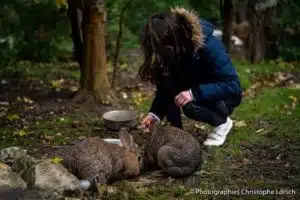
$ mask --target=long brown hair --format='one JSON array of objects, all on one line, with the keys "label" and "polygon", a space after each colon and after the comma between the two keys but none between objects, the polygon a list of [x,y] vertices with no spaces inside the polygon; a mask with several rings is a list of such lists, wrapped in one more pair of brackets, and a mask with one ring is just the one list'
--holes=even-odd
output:
[{"label": "long brown hair", "polygon": [[158,13],[150,17],[150,18],[143,28],[142,33],[140,37],[140,41],[144,59],[143,63],[139,70],[139,75],[142,80],[151,82],[156,83],[161,75],[165,75],[169,73],[172,67],[176,66],[177,62],[179,62],[185,55],[194,53],[194,44],[192,40],[193,32],[193,26],[184,16],[176,14],[169,10],[167,11]]}]

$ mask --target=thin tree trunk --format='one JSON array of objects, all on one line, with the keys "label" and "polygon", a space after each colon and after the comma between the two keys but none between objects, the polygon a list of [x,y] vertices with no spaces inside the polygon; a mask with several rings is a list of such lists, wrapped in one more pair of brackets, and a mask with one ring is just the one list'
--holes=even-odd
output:
[{"label": "thin tree trunk", "polygon": [[222,39],[224,44],[228,51],[229,53],[231,49],[231,37],[233,26],[233,4],[232,0],[223,0],[225,1],[221,1],[221,5],[223,2],[223,6],[220,7],[223,8],[223,11],[220,12],[223,13],[223,35]]},{"label": "thin tree trunk", "polygon": [[71,0],[68,0],[69,9],[68,10],[68,15],[70,20],[71,28],[72,39],[74,47],[74,55],[75,59],[78,63],[80,67],[81,72],[80,85],[83,85],[83,77],[82,75],[84,70],[83,69],[83,39],[81,23],[82,23],[82,11],[77,5],[76,7],[76,2]]},{"label": "thin tree trunk", "polygon": [[259,11],[256,10],[255,7],[258,1],[256,0],[252,0],[254,1],[248,1],[248,8],[247,15],[248,19],[251,24],[251,31],[249,45],[249,51],[248,60],[252,63],[257,63],[261,62],[264,58],[265,52],[265,38],[264,31],[263,18],[263,14]]},{"label": "thin tree trunk", "polygon": [[117,69],[118,71],[117,63],[119,55],[119,53],[121,46],[120,44],[123,32],[123,25],[124,15],[127,8],[129,7],[133,0],[129,0],[122,9],[120,15],[119,26],[119,30],[116,43],[115,52],[113,63],[113,69],[112,82],[111,87],[114,88],[116,79]]},{"label": "thin tree trunk", "polygon": [[81,75],[81,86],[80,90],[75,98],[75,102],[82,101],[87,101],[91,100],[91,97],[102,103],[114,103],[111,101],[115,100],[115,97],[112,91],[111,91],[108,79],[107,63],[105,43],[105,34],[106,32],[105,27],[106,17],[106,13],[103,0],[94,0],[83,6],[82,11],[83,49],[83,65]]}]

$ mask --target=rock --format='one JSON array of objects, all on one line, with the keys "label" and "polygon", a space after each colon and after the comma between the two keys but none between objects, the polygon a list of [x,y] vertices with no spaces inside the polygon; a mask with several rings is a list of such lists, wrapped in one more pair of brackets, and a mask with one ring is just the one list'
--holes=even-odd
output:
[{"label": "rock", "polygon": [[13,172],[12,172],[11,168],[7,165],[3,163],[0,163],[0,188],[14,189],[15,188],[26,188],[27,186],[26,182],[17,174]]},{"label": "rock", "polygon": [[35,189],[31,189],[13,188],[15,189],[0,188],[0,200],[62,200],[63,198],[63,196],[52,195],[48,193],[46,191]]},{"label": "rock", "polygon": [[0,171],[11,172],[11,168],[7,165],[3,163],[0,162]]},{"label": "rock", "polygon": [[64,200],[82,200],[80,198],[68,197],[64,197]]},{"label": "rock", "polygon": [[24,155],[24,156],[19,157],[15,159],[12,165],[12,169],[13,171],[19,173],[22,177],[23,175],[23,173],[29,169],[34,165],[38,163],[38,161],[34,158],[28,155]]},{"label": "rock", "polygon": [[1,188],[0,191],[0,199],[7,200],[40,200],[42,199],[39,193],[36,193],[30,190],[29,190],[22,188],[15,188],[11,189],[7,188]]},{"label": "rock", "polygon": [[0,152],[0,161],[5,163],[6,164],[13,164],[15,160],[16,160],[27,155],[27,151],[18,147],[7,147],[9,148],[2,149]]},{"label": "rock", "polygon": [[28,184],[28,186],[33,187],[39,188],[50,192],[62,194],[66,192],[74,191],[76,194],[80,192],[79,181],[75,176],[68,172],[68,170],[60,163],[52,163],[51,160],[47,159],[36,164],[25,172],[24,175],[24,179]]}]

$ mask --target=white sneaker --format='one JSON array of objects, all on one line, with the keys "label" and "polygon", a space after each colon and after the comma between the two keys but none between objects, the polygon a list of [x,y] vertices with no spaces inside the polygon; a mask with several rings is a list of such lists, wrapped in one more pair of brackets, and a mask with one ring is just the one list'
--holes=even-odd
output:
[{"label": "white sneaker", "polygon": [[232,120],[229,118],[228,117],[226,123],[220,125],[214,129],[213,133],[209,134],[207,139],[205,140],[203,144],[206,146],[218,146],[222,145],[225,141],[227,135],[231,129],[233,124]]}]

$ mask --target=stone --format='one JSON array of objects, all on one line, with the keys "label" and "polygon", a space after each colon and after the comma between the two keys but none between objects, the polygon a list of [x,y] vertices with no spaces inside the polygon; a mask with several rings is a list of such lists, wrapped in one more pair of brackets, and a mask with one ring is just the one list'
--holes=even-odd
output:
[{"label": "stone", "polygon": [[16,173],[12,172],[11,168],[7,165],[3,163],[0,163],[0,188],[5,188],[9,189],[18,188],[26,188],[27,186],[26,182]]},{"label": "stone", "polygon": [[79,194],[80,192],[79,180],[72,174],[60,163],[53,163],[50,159],[46,159],[36,164],[25,172],[24,173],[24,179],[28,184],[28,186],[33,187],[39,188],[53,193],[55,192],[61,194],[72,191]]},{"label": "stone", "polygon": [[62,200],[63,198],[63,196],[50,194],[46,191],[35,189],[30,189],[16,188],[10,189],[4,188],[0,188],[0,200]]},{"label": "stone", "polygon": [[12,169],[13,171],[18,173],[22,176],[25,171],[29,169],[34,165],[38,163],[38,162],[39,161],[34,158],[28,155],[23,155],[25,156],[21,156],[15,159],[12,165]]},{"label": "stone", "polygon": [[0,161],[6,164],[13,164],[15,160],[16,160],[27,155],[27,151],[21,148],[17,147],[7,147],[9,148],[2,149],[0,152]]}]

